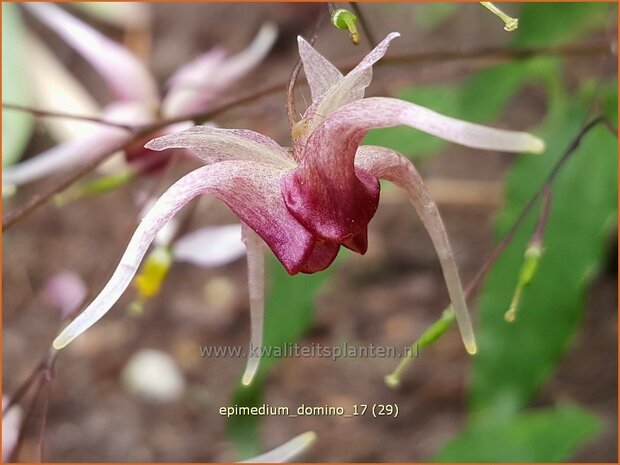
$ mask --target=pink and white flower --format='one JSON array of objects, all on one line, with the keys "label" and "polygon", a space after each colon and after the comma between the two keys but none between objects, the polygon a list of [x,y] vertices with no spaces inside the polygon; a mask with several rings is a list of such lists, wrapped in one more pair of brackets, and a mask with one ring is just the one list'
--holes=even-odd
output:
[{"label": "pink and white flower", "polygon": [[[372,65],[386,53],[389,43],[400,34],[392,33],[364,58],[358,66],[345,76],[300,37],[299,48],[313,101],[301,120],[292,128],[293,148],[292,154],[270,138],[249,130],[216,128],[200,126],[154,139],[145,146],[153,151],[177,148],[191,149],[206,165],[184,176],[162,195],[138,227],[117,269],[101,293],[54,341],[54,348],[63,347],[101,318],[124,292],[156,234],[189,201],[201,194],[213,194],[228,205],[243,222],[248,259],[253,348],[261,345],[264,302],[264,270],[263,243],[267,245],[290,274],[316,272],[328,268],[342,245],[363,255],[367,248],[367,227],[378,206],[380,179],[388,180],[405,190],[411,203],[428,231],[438,254],[451,300],[466,349],[471,353],[476,352],[476,344],[454,256],[438,210],[415,167],[407,158],[387,148],[360,145],[369,129],[405,125],[462,145],[483,150],[538,153],[544,150],[544,142],[531,134],[489,128],[448,117],[412,103],[392,98],[363,98],[372,77]],[[242,382],[249,385],[258,367],[258,359],[250,356]]]}]

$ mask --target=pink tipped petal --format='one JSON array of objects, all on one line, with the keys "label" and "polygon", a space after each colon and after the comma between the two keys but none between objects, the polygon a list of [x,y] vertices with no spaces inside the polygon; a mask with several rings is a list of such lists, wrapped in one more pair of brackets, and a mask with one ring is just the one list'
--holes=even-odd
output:
[{"label": "pink tipped petal", "polygon": [[289,215],[281,199],[279,188],[280,171],[259,164],[248,162],[221,162],[197,169],[183,177],[163,194],[140,223],[111,279],[95,299],[54,341],[54,348],[59,349],[65,346],[100,319],[120,297],[132,280],[148,248],[158,233],[182,207],[198,195],[212,193],[222,200],[243,220],[264,239],[288,271],[293,274],[299,271],[312,250],[313,240],[310,234]]},{"label": "pink tipped petal", "polygon": [[398,153],[386,148],[369,146],[361,146],[358,151],[356,162],[357,166],[367,170],[379,178],[388,180],[399,186],[407,192],[409,199],[429,233],[440,260],[448,291],[465,347],[469,353],[474,354],[477,349],[473,330],[456,264],[446,231],[437,208],[415,167],[411,162]]},{"label": "pink tipped petal", "polygon": [[302,61],[305,74],[310,88],[312,100],[317,100],[331,88],[340,82],[343,77],[339,70],[320,54],[302,37],[298,36],[299,55]]},{"label": "pink tipped petal", "polygon": [[442,115],[424,107],[399,99],[380,97],[373,97],[354,102],[341,108],[330,116],[313,134],[313,140],[330,139],[334,145],[347,143],[349,139],[359,137],[370,129],[405,125],[431,134],[451,142],[478,149],[511,152],[526,152],[539,153],[544,150],[544,143],[540,138],[524,132],[496,129],[460,120]]},{"label": "pink tipped petal", "polygon": [[239,463],[283,463],[295,460],[302,454],[306,452],[316,441],[317,435],[312,430],[299,435],[282,445],[270,451],[258,456],[245,460]]},{"label": "pink tipped petal", "polygon": [[158,98],[156,85],[151,75],[138,59],[124,47],[112,41],[105,36],[52,3],[35,2],[23,4],[40,21],[52,29],[89,62],[102,76],[119,99],[126,100],[139,101],[150,106],[156,105]]},{"label": "pink tipped petal", "polygon": [[173,253],[175,261],[187,262],[205,268],[210,268],[225,265],[238,259],[244,255],[246,248],[241,238],[241,225],[236,224],[213,227],[206,227],[195,230],[183,236],[174,242],[173,247]]},{"label": "pink tipped petal", "polygon": [[77,308],[81,304],[87,293],[87,289],[85,283],[78,274],[71,272],[61,272],[52,276],[46,283],[43,290],[43,297],[51,304],[57,307],[61,312],[63,318],[70,316]]},{"label": "pink tipped petal", "polygon": [[258,369],[261,358],[260,351],[262,346],[263,334],[265,290],[265,267],[263,247],[263,242],[259,236],[250,228],[243,224],[243,237],[247,247],[248,279],[250,303],[251,323],[251,338],[246,367],[242,377],[242,384],[246,386],[251,383]]},{"label": "pink tipped petal", "polygon": [[190,150],[207,163],[215,163],[228,160],[249,161],[266,164],[283,169],[289,169],[295,166],[294,162],[290,159],[288,154],[281,146],[271,139],[253,131],[238,129],[224,129],[205,126],[197,126],[184,131],[159,137],[147,143],[145,147],[152,150],[163,150],[173,148],[182,148]]},{"label": "pink tipped petal", "polygon": [[162,114],[167,117],[172,117],[206,110],[214,99],[221,96],[222,92],[229,86],[249,72],[265,59],[274,43],[277,36],[277,27],[272,24],[264,24],[254,40],[247,49],[227,59],[225,50],[220,47],[215,48],[182,67],[173,75],[169,83],[169,90],[162,103]]}]

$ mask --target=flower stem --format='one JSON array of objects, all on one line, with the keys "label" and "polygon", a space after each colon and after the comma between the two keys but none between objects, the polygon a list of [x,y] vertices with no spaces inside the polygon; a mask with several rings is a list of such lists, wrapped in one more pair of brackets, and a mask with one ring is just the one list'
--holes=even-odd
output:
[{"label": "flower stem", "polygon": [[491,2],[480,2],[480,4],[486,8],[502,20],[505,24],[504,29],[505,31],[510,32],[515,31],[518,27],[518,18],[513,18],[508,15],[498,8]]},{"label": "flower stem", "polygon": [[418,340],[411,345],[406,356],[401,361],[394,371],[384,378],[387,385],[392,388],[399,387],[402,376],[407,368],[413,360],[419,356],[419,352],[429,346],[442,336],[456,321],[456,316],[451,305],[443,311],[441,317],[437,320],[427,329],[423,333]]}]

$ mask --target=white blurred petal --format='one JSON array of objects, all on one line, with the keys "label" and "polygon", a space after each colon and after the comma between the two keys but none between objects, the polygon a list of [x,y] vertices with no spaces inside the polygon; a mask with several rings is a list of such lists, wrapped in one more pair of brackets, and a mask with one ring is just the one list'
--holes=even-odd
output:
[{"label": "white blurred petal", "polygon": [[162,114],[167,117],[172,117],[206,110],[213,99],[220,96],[224,89],[246,74],[259,64],[266,57],[277,37],[277,28],[272,24],[266,24],[261,27],[254,40],[247,49],[226,59],[226,53],[222,48],[218,47],[202,55],[193,61],[179,68],[170,80],[168,93],[164,98],[162,104]]},{"label": "white blurred petal", "polygon": [[159,350],[143,349],[134,354],[122,370],[121,377],[124,388],[130,393],[146,400],[163,403],[176,402],[182,397],[186,387],[185,379],[176,361],[168,354]]},{"label": "white blurred petal", "polygon": [[241,224],[230,225],[200,228],[188,233],[177,240],[173,245],[173,253],[175,261],[186,262],[202,267],[207,268],[222,266],[237,260],[245,254],[245,246],[241,238]]},{"label": "white blurred petal", "polygon": [[241,462],[239,463],[282,463],[291,461],[296,459],[302,454],[306,452],[314,443],[317,437],[316,433],[309,431],[299,435],[282,445],[266,453]]},{"label": "white blurred petal", "polygon": [[[2,422],[2,460],[5,464],[9,460],[15,446],[16,446],[22,421],[22,412],[19,406],[15,405],[6,414],[3,414]],[[4,409],[9,401],[8,397],[4,396],[2,398],[3,412],[4,413]]]},{"label": "white blurred petal", "polygon": [[131,100],[141,102],[154,108],[159,99],[156,85],[150,73],[138,59],[126,48],[114,42],[99,32],[68,13],[54,4],[40,2],[28,3],[22,4],[42,22],[52,29],[91,64],[107,82],[110,87],[121,100]]},{"label": "white blurred petal", "polygon": [[[34,88],[36,101],[39,108],[53,111],[54,110],[85,116],[98,116],[101,110],[95,100],[46,46],[31,34],[24,43],[27,55],[32,62],[37,64],[35,72],[30,73]],[[65,118],[50,118],[40,119],[56,141],[61,142],[83,137],[88,133],[96,131],[100,126],[95,123]]]},{"label": "white blurred petal", "polygon": [[[99,124],[97,129],[82,138],[73,140],[53,147],[18,164],[4,169],[3,174],[3,189],[9,186],[17,186],[43,178],[72,168],[83,164],[122,143],[130,140],[133,136],[128,130],[107,125]],[[108,106],[104,111],[101,117],[106,120],[121,124],[130,124],[141,125],[150,121],[151,117],[140,104],[132,103],[116,103]]]}]

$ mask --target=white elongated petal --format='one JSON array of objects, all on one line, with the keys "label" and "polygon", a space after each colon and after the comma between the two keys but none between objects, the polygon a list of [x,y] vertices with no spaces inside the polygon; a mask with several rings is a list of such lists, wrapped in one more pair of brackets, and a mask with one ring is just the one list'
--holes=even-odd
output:
[{"label": "white elongated petal", "polygon": [[241,224],[232,224],[230,225],[200,228],[186,234],[174,242],[173,247],[173,255],[175,261],[185,262],[206,268],[211,268],[228,264],[238,259],[244,255],[246,248],[241,238]]},{"label": "white elongated petal", "polygon": [[263,242],[259,236],[250,228],[243,224],[243,236],[247,249],[248,273],[248,279],[250,303],[251,321],[251,333],[250,348],[245,370],[242,376],[242,384],[247,386],[251,383],[258,369],[261,358],[260,351],[262,346],[264,319],[265,293],[265,267],[263,246]]},{"label": "white elongated petal", "polygon": [[291,461],[296,459],[302,454],[306,452],[314,443],[317,437],[316,433],[309,431],[299,435],[282,445],[266,453],[241,462],[239,463],[282,463]]},{"label": "white elongated petal", "polygon": [[399,99],[380,97],[373,97],[350,103],[328,117],[325,121],[312,135],[308,142],[309,146],[322,140],[329,140],[336,146],[350,140],[360,138],[370,129],[405,125],[436,136],[448,141],[474,148],[485,150],[540,153],[546,147],[540,138],[524,132],[496,129],[460,120],[437,113],[427,108]]},{"label": "white elongated petal", "polygon": [[184,205],[197,196],[206,193],[214,194],[228,205],[238,216],[264,239],[283,263],[292,267],[301,262],[308,256],[314,243],[312,236],[290,216],[282,199],[279,186],[281,171],[261,164],[235,161],[218,163],[202,167],[184,176],[165,192],[142,220],[131,240],[117,268],[103,290],[83,312],[61,332],[54,342],[54,348],[59,349],[65,346],[100,319],[120,297],[132,280],[148,248],[158,233]]},{"label": "white elongated petal", "polygon": [[[94,129],[83,137],[53,147],[21,163],[5,169],[3,173],[3,187],[22,185],[83,164],[122,143],[130,140],[132,136],[131,132],[126,129],[107,125],[103,125],[93,122]],[[101,116],[104,120],[120,124],[130,124],[141,125],[150,122],[152,117],[141,104],[133,102],[123,102],[109,105]]]},{"label": "white elongated petal", "polygon": [[397,185],[406,191],[409,199],[421,219],[431,238],[439,258],[451,301],[466,350],[471,354],[476,353],[477,349],[475,338],[453,252],[450,245],[447,233],[436,205],[413,164],[403,156],[392,150],[380,147],[363,146],[358,149],[356,160],[356,166],[368,170],[378,178],[390,181]]},{"label": "white elongated petal", "polygon": [[343,76],[338,69],[319,53],[302,37],[298,35],[298,40],[299,54],[302,61],[305,74],[310,88],[312,100],[316,100],[326,93],[332,87],[339,83]]},{"label": "white elongated petal", "polygon": [[250,130],[214,128],[207,126],[197,126],[184,131],[159,137],[147,143],[145,147],[152,150],[163,150],[173,148],[182,148],[190,150],[207,163],[215,163],[228,160],[249,161],[271,165],[285,169],[295,167],[294,163],[283,148],[272,139]]},{"label": "white elongated petal", "polygon": [[3,189],[9,186],[19,186],[72,168],[87,162],[102,153],[125,141],[130,140],[130,132],[118,128],[100,126],[100,128],[83,138],[60,144],[25,161],[7,168],[3,169]]},{"label": "white elongated petal", "polygon": [[[37,105],[44,109],[61,109],[63,112],[87,116],[98,116],[101,110],[94,99],[68,70],[42,42],[30,34],[25,42],[26,54],[31,62],[36,63],[37,71],[30,74],[35,92]],[[77,138],[81,138],[99,128],[99,126],[92,123],[68,118],[42,118],[42,122],[56,141],[63,142]]]},{"label": "white elongated petal", "polygon": [[159,99],[155,82],[149,72],[137,58],[126,48],[112,41],[105,36],[52,3],[36,2],[34,3],[24,3],[24,6],[42,22],[52,29],[89,62],[102,76],[119,99],[138,101],[151,106],[155,105]]},{"label": "white elongated petal", "polygon": [[277,29],[275,25],[268,23],[262,26],[253,42],[243,51],[228,58],[224,48],[217,47],[178,69],[169,81],[169,89],[162,103],[162,114],[167,117],[173,117],[206,110],[214,99],[221,96],[222,92],[229,86],[252,70],[266,57],[274,43],[277,36]]}]

